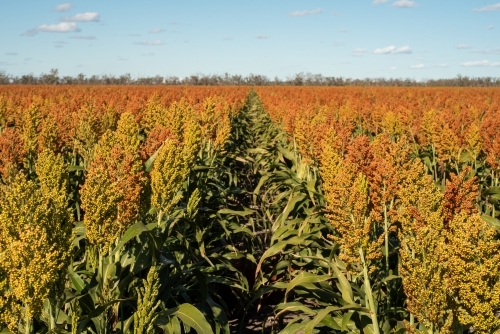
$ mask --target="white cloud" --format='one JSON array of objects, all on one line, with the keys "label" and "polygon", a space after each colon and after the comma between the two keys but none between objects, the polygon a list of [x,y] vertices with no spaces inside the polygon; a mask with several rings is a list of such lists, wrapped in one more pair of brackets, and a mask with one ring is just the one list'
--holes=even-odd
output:
[{"label": "white cloud", "polygon": [[79,27],[73,22],[60,22],[62,23],[48,25],[46,24],[41,25],[38,27],[27,31],[22,34],[22,36],[32,36],[38,33],[39,32],[50,32],[59,33],[76,32],[80,31]]},{"label": "white cloud", "polygon": [[500,67],[500,62],[493,62],[493,63],[487,60],[484,60],[480,61],[470,61],[461,63],[460,65],[464,67]]},{"label": "white cloud", "polygon": [[459,45],[455,48],[460,49],[470,49],[473,47],[465,44],[461,44]]},{"label": "white cloud", "polygon": [[479,8],[474,8],[474,11],[478,12],[482,12],[495,11],[500,10],[500,3],[495,4],[491,5],[490,5]]},{"label": "white cloud", "polygon": [[4,54],[10,56],[15,56],[19,54],[15,52],[8,52]]},{"label": "white cloud", "polygon": [[412,52],[411,48],[408,46],[404,46],[402,47],[401,47],[395,50],[391,53],[398,54],[411,54]]},{"label": "white cloud", "polygon": [[300,11],[298,10],[289,14],[289,16],[296,17],[300,16],[315,15],[320,14],[322,13],[322,9],[320,8],[312,10],[304,10]]},{"label": "white cloud", "polygon": [[257,35],[256,38],[259,39],[267,39],[270,38],[266,35]]},{"label": "white cloud", "polygon": [[420,63],[422,64],[413,65],[409,68],[413,69],[421,69],[425,67],[424,64]]},{"label": "white cloud", "polygon": [[153,41],[145,41],[135,42],[134,44],[138,45],[149,46],[155,46],[162,45],[165,43],[160,40],[157,40]]},{"label": "white cloud", "polygon": [[376,54],[411,54],[412,52],[411,48],[409,46],[405,46],[398,48],[397,48],[394,46],[387,46],[389,47],[379,48],[375,49],[374,52]]},{"label": "white cloud", "polygon": [[96,12],[86,12],[84,13],[80,13],[73,16],[67,16],[61,19],[61,21],[68,22],[99,22],[100,18],[100,14]]},{"label": "white cloud", "polygon": [[64,4],[59,4],[54,7],[54,11],[59,12],[65,12],[70,10],[73,6],[73,4],[69,3],[62,3]]},{"label": "white cloud", "polygon": [[373,5],[377,4],[384,3],[388,2],[388,0],[373,0],[372,4],[375,4]]},{"label": "white cloud", "polygon": [[390,67],[389,70],[397,70],[397,67],[393,66],[394,67]]},{"label": "white cloud", "polygon": [[161,28],[155,28],[151,30],[150,29],[149,33],[160,33],[166,31],[165,29]]},{"label": "white cloud", "polygon": [[82,36],[76,35],[75,36],[71,36],[68,38],[75,39],[88,40],[92,40],[96,39],[96,37],[92,35],[86,35]]},{"label": "white cloud", "polygon": [[374,50],[374,53],[377,54],[389,54],[393,52],[396,48],[395,46],[387,46],[389,47],[382,48],[378,48]]},{"label": "white cloud", "polygon": [[417,5],[414,1],[408,0],[398,0],[393,3],[392,6],[400,8],[409,8],[416,7]]}]

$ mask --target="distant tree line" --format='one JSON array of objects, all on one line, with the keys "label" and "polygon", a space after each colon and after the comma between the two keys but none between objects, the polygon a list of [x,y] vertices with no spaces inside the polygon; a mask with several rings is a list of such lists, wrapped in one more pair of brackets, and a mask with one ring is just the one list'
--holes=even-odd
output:
[{"label": "distant tree line", "polygon": [[320,74],[304,73],[302,72],[283,79],[276,77],[272,79],[264,75],[251,74],[247,76],[226,74],[220,75],[211,75],[197,74],[182,78],[175,76],[159,76],[133,78],[129,73],[118,76],[104,74],[87,76],[81,73],[74,77],[70,76],[59,76],[58,69],[52,69],[49,73],[45,73],[38,76],[31,74],[19,76],[11,76],[4,71],[0,71],[0,84],[5,85],[11,84],[16,85],[181,85],[204,86],[264,86],[271,85],[294,86],[441,86],[464,87],[487,87],[500,86],[500,77],[471,77],[458,75],[456,78],[418,80],[407,78],[376,78],[354,79],[349,78],[324,76]]}]

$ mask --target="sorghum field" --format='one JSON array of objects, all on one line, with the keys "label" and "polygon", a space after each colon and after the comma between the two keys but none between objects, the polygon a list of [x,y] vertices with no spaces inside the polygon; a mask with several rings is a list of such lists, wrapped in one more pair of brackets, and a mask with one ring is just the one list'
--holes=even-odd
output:
[{"label": "sorghum field", "polygon": [[0,86],[0,325],[5,333],[364,333],[496,333],[500,331],[500,88],[255,87]]}]

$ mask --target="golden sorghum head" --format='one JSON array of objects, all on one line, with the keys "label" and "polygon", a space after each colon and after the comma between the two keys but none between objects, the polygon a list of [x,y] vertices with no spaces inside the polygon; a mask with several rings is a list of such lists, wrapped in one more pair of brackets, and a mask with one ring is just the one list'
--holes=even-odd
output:
[{"label": "golden sorghum head", "polygon": [[471,171],[471,167],[466,167],[459,175],[451,174],[449,179],[446,183],[443,200],[443,217],[445,226],[447,226],[456,213],[463,212],[471,215],[479,212],[478,211],[475,201],[479,195],[478,184],[476,177],[471,178],[467,180],[467,176]]},{"label": "golden sorghum head", "polygon": [[131,153],[135,153],[139,152],[140,145],[139,132],[139,125],[136,123],[132,114],[128,112],[124,112],[121,116],[118,123],[115,136],[120,146],[124,147],[125,149],[130,151]]},{"label": "golden sorghum head", "polygon": [[178,193],[181,189],[183,183],[186,179],[190,172],[190,169],[194,162],[200,146],[200,130],[196,121],[192,120],[186,123],[184,139],[181,143],[173,140],[167,140],[160,149],[158,155],[155,160],[151,175],[151,179],[152,195],[151,202],[154,207],[167,213],[176,203],[180,199]]},{"label": "golden sorghum head", "polygon": [[25,154],[35,156],[38,149],[38,130],[41,120],[41,114],[38,105],[32,104],[28,109],[24,111],[23,117],[22,132],[22,136],[24,147]]},{"label": "golden sorghum head", "polygon": [[20,132],[15,128],[6,128],[0,134],[0,176],[3,182],[6,183],[13,179],[18,170],[22,169],[22,165],[24,156],[23,141]]},{"label": "golden sorghum head", "polygon": [[500,320],[495,313],[500,309],[500,242],[497,237],[496,231],[485,223],[477,213],[472,215],[462,210],[449,224],[449,229],[443,230],[443,238],[446,244],[445,252],[442,258],[446,264],[448,288],[448,294],[459,298],[449,298],[454,314],[460,323],[466,326],[473,326],[476,333],[491,333],[500,328]]},{"label": "golden sorghum head", "polygon": [[137,310],[134,314],[134,334],[139,334],[154,333],[154,323],[159,314],[155,312],[161,303],[161,301],[157,301],[160,288],[160,281],[157,266],[152,266],[149,271],[146,280],[143,280],[143,286],[136,289],[137,293]]},{"label": "golden sorghum head", "polygon": [[105,133],[95,148],[95,156],[88,168],[85,183],[81,190],[82,207],[85,211],[84,220],[88,241],[95,246],[103,246],[103,252],[106,253],[109,245],[135,221],[143,208],[141,200],[146,179],[144,175],[142,163],[139,153],[138,127],[129,114],[125,113],[121,118],[116,132],[109,132]]},{"label": "golden sorghum head", "polygon": [[25,310],[24,316],[31,318],[40,314],[44,300],[51,294],[65,288],[60,283],[63,277],[70,258],[72,243],[72,228],[71,213],[67,206],[65,179],[65,167],[61,157],[55,155],[49,151],[45,151],[40,154],[35,166],[36,171],[40,180],[40,187],[33,181],[26,180],[20,173],[9,186],[2,187],[0,197],[0,206],[2,210],[0,214],[0,252],[5,260],[0,263],[1,270],[5,272],[10,290],[12,303],[23,306]]},{"label": "golden sorghum head", "polygon": [[143,110],[144,115],[141,124],[144,129],[149,133],[155,126],[157,124],[163,120],[164,118],[168,116],[166,112],[166,108],[161,105],[159,96],[156,92],[149,100],[146,105],[144,112]]},{"label": "golden sorghum head", "polygon": [[441,127],[435,135],[433,141],[438,155],[438,159],[442,162],[447,162],[458,158],[458,154],[460,150],[459,144],[459,140],[456,134],[452,130],[447,123],[441,120]]},{"label": "golden sorghum head", "polygon": [[224,97],[220,96],[212,96],[206,98],[203,102],[203,109],[201,112],[200,120],[201,130],[201,135],[204,139],[213,143],[216,149],[223,149],[231,134],[231,122],[230,118],[231,112],[231,107]]},{"label": "golden sorghum head", "polygon": [[56,122],[49,113],[41,122],[39,140],[39,150],[48,149],[52,150],[52,151],[56,152],[60,151],[62,142],[59,138],[59,131],[58,126]]},{"label": "golden sorghum head", "polygon": [[368,193],[368,183],[366,177],[359,171],[355,165],[339,158],[333,149],[324,151],[320,169],[326,202],[326,216],[339,235],[333,239],[341,245],[340,259],[346,262],[350,270],[358,271],[360,262],[359,248],[363,249],[368,260],[376,260],[381,258],[380,243],[378,236],[374,234],[373,222],[368,213],[369,198]]},{"label": "golden sorghum head", "polygon": [[385,132],[387,134],[392,137],[396,137],[401,135],[404,133],[404,129],[398,116],[391,111],[384,113],[384,115],[382,121],[382,125]]},{"label": "golden sorghum head", "polygon": [[422,119],[420,130],[418,134],[420,142],[424,146],[434,144],[434,139],[437,133],[436,118],[436,113],[434,110],[430,110],[425,113]]},{"label": "golden sorghum head", "polygon": [[471,155],[473,159],[476,159],[479,155],[481,151],[483,144],[482,138],[480,133],[479,128],[476,122],[474,122],[467,128],[465,136],[466,148],[466,149]]},{"label": "golden sorghum head", "polygon": [[474,206],[476,189],[473,184],[473,179],[465,181],[465,172],[458,176],[453,176],[443,196],[424,171],[416,162],[403,181],[399,194],[401,199],[399,214],[402,230],[399,235],[401,242],[400,254],[401,258],[400,271],[407,300],[407,309],[422,323],[427,326],[433,326],[437,331],[445,333],[456,333],[461,326],[473,327],[476,333],[490,333],[500,325],[500,320],[493,314],[500,306],[500,243],[496,238],[496,232],[481,220]]},{"label": "golden sorghum head", "polygon": [[91,161],[94,155],[94,148],[103,133],[100,121],[98,117],[96,107],[91,103],[87,103],[86,105],[82,106],[75,116],[76,117],[75,133],[73,138],[75,147],[80,155],[82,156],[86,165]]}]

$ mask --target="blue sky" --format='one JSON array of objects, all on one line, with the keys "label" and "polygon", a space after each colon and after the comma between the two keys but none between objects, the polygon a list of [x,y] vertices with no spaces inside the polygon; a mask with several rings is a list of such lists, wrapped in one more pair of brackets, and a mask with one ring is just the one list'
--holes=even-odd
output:
[{"label": "blue sky", "polygon": [[15,75],[47,73],[56,67],[61,75],[118,75],[129,73],[134,77],[159,75],[184,77],[193,74],[262,74],[271,77],[285,78],[300,72],[320,73],[326,76],[361,78],[387,77],[423,79],[456,77],[456,75],[500,77],[500,0],[473,1],[469,0],[360,0],[300,1],[296,0],[276,1],[230,1],[188,0],[180,1],[76,0],[69,3],[53,1],[20,1],[2,1],[0,8],[0,70]]}]

